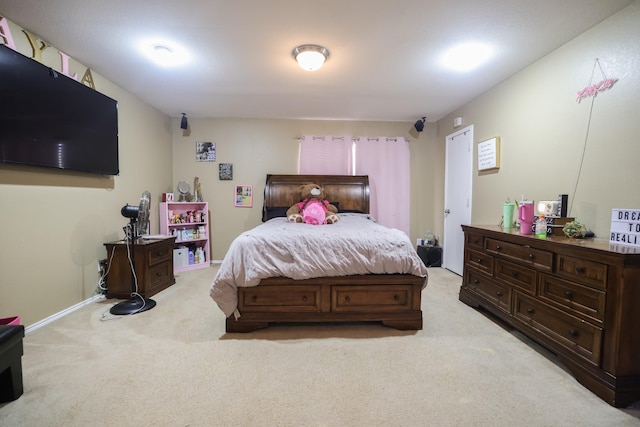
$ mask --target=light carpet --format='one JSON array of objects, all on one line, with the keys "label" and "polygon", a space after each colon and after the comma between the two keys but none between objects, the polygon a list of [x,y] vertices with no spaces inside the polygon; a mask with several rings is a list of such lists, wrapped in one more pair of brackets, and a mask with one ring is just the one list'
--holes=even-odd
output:
[{"label": "light carpet", "polygon": [[176,284],[152,298],[158,302],[153,310],[131,316],[112,317],[108,312],[115,300],[101,300],[28,334],[24,341],[25,353],[23,357],[24,393],[17,401],[0,405],[0,426],[489,426],[640,426],[640,402],[625,409],[612,408],[574,380],[546,351],[457,300],[461,278],[445,269],[429,268],[430,281],[423,293],[424,329],[420,331],[399,331],[374,324],[312,325],[281,325],[247,334],[225,334],[224,317],[207,294],[216,271],[216,267],[179,274]]}]

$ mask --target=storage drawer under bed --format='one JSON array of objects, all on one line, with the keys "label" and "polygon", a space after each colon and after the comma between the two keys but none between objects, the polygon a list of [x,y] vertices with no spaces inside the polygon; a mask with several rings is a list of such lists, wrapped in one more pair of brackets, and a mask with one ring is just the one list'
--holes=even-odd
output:
[{"label": "storage drawer under bed", "polygon": [[279,285],[277,286],[260,286],[244,288],[238,288],[238,308],[240,313],[247,312],[317,312],[321,311],[321,287],[313,285],[299,285],[293,286]]}]

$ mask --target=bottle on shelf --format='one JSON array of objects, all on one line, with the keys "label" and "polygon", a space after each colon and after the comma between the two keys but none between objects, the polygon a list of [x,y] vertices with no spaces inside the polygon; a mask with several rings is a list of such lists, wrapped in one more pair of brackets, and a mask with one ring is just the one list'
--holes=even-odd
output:
[{"label": "bottle on shelf", "polygon": [[547,223],[544,215],[539,215],[535,222],[535,231],[534,233],[535,237],[540,238],[546,238],[547,234]]}]

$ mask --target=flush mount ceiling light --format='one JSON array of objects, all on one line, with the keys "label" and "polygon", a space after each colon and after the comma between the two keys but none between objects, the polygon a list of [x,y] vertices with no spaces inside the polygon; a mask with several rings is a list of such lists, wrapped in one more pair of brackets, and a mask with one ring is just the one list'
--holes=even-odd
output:
[{"label": "flush mount ceiling light", "polygon": [[314,71],[322,67],[323,64],[329,56],[329,51],[325,48],[318,45],[309,44],[298,46],[292,50],[292,57],[296,60],[301,68],[307,71]]},{"label": "flush mount ceiling light", "polygon": [[190,57],[187,51],[181,48],[174,43],[153,41],[144,41],[140,43],[140,49],[142,53],[155,63],[165,67],[170,67],[183,64],[189,61]]},{"label": "flush mount ceiling light", "polygon": [[470,71],[480,66],[493,56],[493,49],[486,45],[479,43],[467,43],[455,46],[444,54],[441,59],[441,63],[447,68],[457,71],[463,72]]}]

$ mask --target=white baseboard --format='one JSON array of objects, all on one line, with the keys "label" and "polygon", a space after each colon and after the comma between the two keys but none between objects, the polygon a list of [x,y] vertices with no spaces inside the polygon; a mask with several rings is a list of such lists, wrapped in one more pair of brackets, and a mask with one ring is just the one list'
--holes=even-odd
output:
[{"label": "white baseboard", "polygon": [[85,300],[70,307],[66,309],[52,315],[25,328],[25,334],[27,334],[54,321],[67,315],[79,309],[84,306],[94,302],[101,299],[105,298],[105,295],[98,295]]}]

